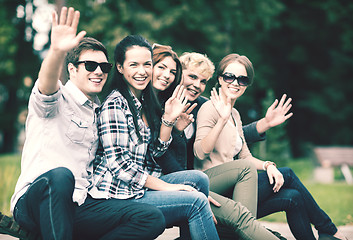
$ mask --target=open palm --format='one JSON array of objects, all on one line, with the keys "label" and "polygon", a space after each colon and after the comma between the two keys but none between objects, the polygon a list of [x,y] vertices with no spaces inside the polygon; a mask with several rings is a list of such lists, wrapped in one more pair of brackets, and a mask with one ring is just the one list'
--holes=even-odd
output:
[{"label": "open palm", "polygon": [[286,100],[288,101],[285,101],[285,100],[287,96],[285,93],[282,97],[279,103],[277,99],[276,99],[273,104],[269,107],[266,113],[265,118],[270,127],[273,127],[281,124],[291,117],[294,114],[292,113],[287,114],[290,109],[291,109],[292,105],[292,104],[289,103],[293,100],[290,98]]},{"label": "open palm", "polygon": [[171,97],[166,101],[165,105],[165,109],[164,116],[167,120],[171,121],[175,121],[180,115],[182,113],[183,113],[188,101],[186,96],[185,95],[185,88],[182,86],[178,85],[174,91]]},{"label": "open palm", "polygon": [[51,44],[54,49],[66,52],[78,45],[79,41],[83,38],[86,33],[87,32],[83,31],[76,35],[78,23],[79,23],[80,13],[72,8],[67,9],[66,7],[63,7],[60,14],[60,18],[58,20],[55,11],[52,15],[52,25],[51,40]]},{"label": "open palm", "polygon": [[212,102],[220,117],[221,118],[225,120],[228,120],[230,116],[232,107],[230,98],[226,98],[226,102],[224,102],[224,98],[223,97],[221,89],[220,91],[220,95],[218,95],[217,91],[214,87],[211,92],[211,96],[210,98]]}]

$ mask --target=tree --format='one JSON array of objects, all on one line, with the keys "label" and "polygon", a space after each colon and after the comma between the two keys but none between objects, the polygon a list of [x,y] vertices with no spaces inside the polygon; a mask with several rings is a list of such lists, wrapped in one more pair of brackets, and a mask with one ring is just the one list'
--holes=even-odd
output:
[{"label": "tree", "polygon": [[6,1],[1,3],[0,14],[0,20],[1,24],[0,29],[0,50],[1,48],[0,72],[2,79],[0,85],[1,98],[0,99],[0,134],[2,137],[2,144],[0,144],[0,153],[7,152],[12,152],[16,150],[17,136],[19,130],[18,119],[19,114],[26,106],[28,98],[28,94],[31,86],[24,86],[24,80],[29,78],[33,79],[38,68],[39,63],[38,58],[33,52],[31,35],[31,28],[28,28],[29,22],[26,22],[25,16],[22,18],[17,18],[17,16],[26,5],[26,1]]}]

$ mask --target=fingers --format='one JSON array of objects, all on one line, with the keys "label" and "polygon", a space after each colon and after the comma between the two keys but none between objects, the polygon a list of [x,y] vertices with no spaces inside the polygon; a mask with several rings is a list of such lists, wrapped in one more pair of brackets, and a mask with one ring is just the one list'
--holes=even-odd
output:
[{"label": "fingers", "polygon": [[284,103],[287,96],[286,94],[283,94],[281,99],[279,103],[279,106],[283,106]]},{"label": "fingers", "polygon": [[229,104],[231,104],[231,98],[229,97],[227,97],[227,104],[231,105]]},{"label": "fingers", "polygon": [[212,213],[213,220],[216,226],[218,223],[216,219],[214,214],[213,213],[212,211]]},{"label": "fingers", "polygon": [[184,90],[184,86],[183,85],[179,85],[179,87],[177,93],[176,98],[181,99],[182,96],[185,91]]},{"label": "fingers", "polygon": [[81,41],[86,34],[86,31],[82,31],[76,36],[76,40],[77,42]]},{"label": "fingers", "polygon": [[63,7],[61,10],[59,21],[60,26],[61,25],[65,25],[67,16],[67,7]]},{"label": "fingers", "polygon": [[190,122],[194,122],[195,120],[193,114],[189,114],[191,115],[188,115],[188,118]]},{"label": "fingers", "polygon": [[208,198],[209,202],[218,207],[221,207],[221,204],[215,200],[215,199],[210,196],[208,196]]},{"label": "fingers", "polygon": [[172,96],[168,99],[172,99],[176,98],[177,95],[180,88],[180,85],[179,85],[177,87],[176,85],[175,91],[174,89]]},{"label": "fingers", "polygon": [[79,11],[75,11],[74,16],[72,22],[72,27],[76,28],[77,29],[79,22],[80,17],[80,13]]},{"label": "fingers", "polygon": [[272,104],[268,109],[269,110],[274,110],[278,103],[278,101],[276,98],[275,100]]},{"label": "fingers", "polygon": [[73,19],[74,19],[75,11],[74,9],[70,7],[68,11],[68,12],[65,24],[69,26],[71,26]]},{"label": "fingers", "polygon": [[293,116],[293,113],[290,113],[285,116],[285,120],[286,120]]},{"label": "fingers", "polygon": [[[267,174],[269,179],[269,182],[272,186],[273,182],[273,175],[269,173],[271,172],[267,170]],[[269,165],[268,167],[270,167]]]},{"label": "fingers", "polygon": [[[68,10],[67,7],[63,7],[61,10],[59,21],[60,26],[61,25],[65,25],[70,26],[76,29],[77,29],[79,22],[80,17],[80,13],[79,11],[75,11],[74,8],[70,7]],[[53,14],[53,16],[53,25],[56,26],[57,26],[57,21],[55,16],[55,19]],[[82,34],[84,33],[79,33]],[[56,16],[56,13],[55,14]]]},{"label": "fingers", "polygon": [[187,185],[182,185],[182,189],[183,187],[182,191],[183,190],[191,192],[196,191],[197,193],[197,190],[191,186]]},{"label": "fingers", "polygon": [[54,11],[52,13],[52,27],[54,27],[58,25],[57,13]]},{"label": "fingers", "polygon": [[189,107],[186,111],[185,113],[188,114],[190,114],[194,109],[197,105],[197,103],[195,103]]},{"label": "fingers", "polygon": [[275,193],[279,191],[280,190],[284,183],[283,175],[280,173],[276,175],[275,178],[275,184],[273,188],[273,190]]}]

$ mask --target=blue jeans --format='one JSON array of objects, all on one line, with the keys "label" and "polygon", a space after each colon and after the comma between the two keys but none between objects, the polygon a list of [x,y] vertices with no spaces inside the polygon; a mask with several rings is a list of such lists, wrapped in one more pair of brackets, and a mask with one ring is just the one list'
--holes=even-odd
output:
[{"label": "blue jeans", "polygon": [[17,201],[14,211],[14,218],[20,225],[29,230],[40,233],[43,239],[58,239],[62,240],[81,239],[154,239],[164,231],[165,225],[165,221],[163,215],[160,210],[153,206],[147,204],[131,203],[130,201],[114,199],[109,200],[101,199],[97,200],[88,196],[84,203],[79,206],[71,200],[75,182],[73,174],[66,168],[60,167],[47,172],[38,177],[30,186],[24,195]]},{"label": "blue jeans", "polygon": [[276,212],[285,211],[286,213],[288,223],[292,233],[296,239],[304,239],[306,240],[315,239],[310,224],[312,223],[318,231],[319,235],[324,234],[333,235],[337,232],[337,228],[332,222],[328,215],[320,208],[310,193],[295,174],[292,169],[285,167],[278,170],[283,174],[284,180],[284,184],[278,193],[274,193],[272,189],[274,186],[269,184],[267,173],[263,172],[259,173],[258,178],[258,205],[257,218],[261,218],[268,215]]},{"label": "blue jeans", "polygon": [[199,192],[177,191],[151,191],[153,190],[146,191],[142,198],[131,200],[140,203],[148,203],[155,206],[161,210],[164,215],[166,221],[166,225],[169,226],[177,224],[187,221],[188,223],[190,234],[192,239],[206,239],[215,240],[219,239],[213,219],[209,203],[207,198],[208,194],[209,184],[208,177],[203,172],[195,170],[190,170],[186,171],[180,171],[165,175],[160,178],[164,181],[173,184],[185,184],[190,185],[199,190]]}]

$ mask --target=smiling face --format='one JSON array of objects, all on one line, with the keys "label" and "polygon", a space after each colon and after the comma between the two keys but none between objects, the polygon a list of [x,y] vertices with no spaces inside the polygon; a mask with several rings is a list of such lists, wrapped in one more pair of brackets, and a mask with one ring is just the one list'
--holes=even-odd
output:
[{"label": "smiling face", "polygon": [[123,74],[123,76],[130,90],[135,96],[135,97],[140,98],[141,92],[146,88],[152,77],[152,55],[148,48],[137,46],[133,46],[126,51],[125,56],[125,60],[123,65],[118,64],[117,67],[119,72]]},{"label": "smiling face", "polygon": [[184,69],[183,72],[183,79],[182,83],[186,90],[186,97],[187,95],[189,101],[194,101],[204,92],[208,80],[204,74],[198,72],[196,68],[195,70]]},{"label": "smiling face", "polygon": [[[76,68],[71,62],[68,66],[70,76],[70,80],[92,101],[96,95],[101,92],[104,85],[107,79],[108,73],[103,73],[99,66],[92,72],[87,71],[84,64],[78,64]],[[79,58],[79,61],[94,61],[99,63],[108,62],[105,54],[101,51],[87,50],[82,52]]]},{"label": "smiling face", "polygon": [[177,69],[176,63],[173,59],[172,57],[168,56],[163,59],[154,65],[153,70],[153,87],[159,91],[163,91],[165,90],[174,82],[176,74]]},{"label": "smiling face", "polygon": [[[219,76],[218,79],[219,83],[221,86],[221,92],[222,90],[224,96],[230,98],[235,101],[238,98],[244,93],[247,87],[245,86],[241,86],[239,85],[237,80],[231,83],[228,83],[224,81],[222,76]],[[223,73],[221,74],[227,73],[231,73],[235,75],[236,77],[241,76],[247,76],[247,72],[245,66],[242,64],[236,61],[237,62],[232,62],[225,68]]]}]

